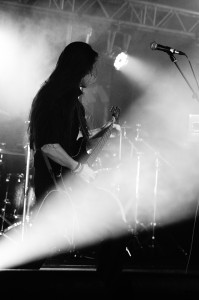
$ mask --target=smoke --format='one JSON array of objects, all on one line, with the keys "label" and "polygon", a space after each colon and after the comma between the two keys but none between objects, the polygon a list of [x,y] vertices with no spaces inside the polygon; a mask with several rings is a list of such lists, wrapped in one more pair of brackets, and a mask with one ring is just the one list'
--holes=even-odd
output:
[{"label": "smoke", "polygon": [[[124,125],[126,133],[123,139],[123,156],[128,159],[124,168],[126,173],[122,197],[127,200],[127,212],[133,221],[137,220],[149,227],[152,222],[158,222],[162,224],[169,224],[182,221],[193,216],[197,205],[198,197],[198,151],[199,141],[197,136],[193,140],[189,128],[189,113],[198,113],[198,104],[196,99],[192,98],[192,93],[181,75],[173,68],[169,66],[163,69],[136,58],[130,57],[129,64],[121,70],[128,80],[138,83],[141,91],[140,96],[129,105],[128,113],[125,116],[126,124]],[[186,75],[190,73],[187,66],[183,70]]]},{"label": "smoke", "polygon": [[[54,68],[59,55],[66,45],[73,40],[77,39],[86,41],[88,34],[92,33],[92,41],[95,41],[97,38],[91,30],[91,26],[80,20],[76,20],[66,19],[64,15],[51,13],[34,11],[29,10],[25,12],[19,9],[7,11],[2,9],[0,13],[1,18],[0,25],[0,120],[1,124],[0,139],[8,145],[19,144],[24,144],[26,137],[26,125],[25,123],[28,119],[29,112],[32,101],[35,95],[42,84],[48,77]],[[20,138],[16,129],[21,128]],[[103,25],[101,30],[105,30]]]},{"label": "smoke", "polygon": [[[77,20],[66,19],[64,16],[50,13],[41,13],[31,10],[26,14],[17,10],[15,11],[1,11],[0,34],[0,107],[4,113],[8,114],[10,118],[15,117],[27,118],[27,116],[33,97],[43,82],[50,75],[61,52],[67,44],[74,40],[79,40],[88,41],[92,38],[93,43],[97,38],[88,22]],[[101,27],[105,30],[104,26]]]},{"label": "smoke", "polygon": [[10,18],[7,16],[0,25],[1,44],[0,57],[1,68],[0,71],[0,84],[1,100],[0,104],[3,110],[4,110],[12,117],[21,116],[25,117],[29,108],[33,97],[53,66],[53,60],[56,54],[55,50],[50,43],[51,42],[48,37],[48,27],[41,27],[39,32],[37,25],[32,20],[22,19],[21,23],[17,20]]},{"label": "smoke", "polygon": [[[114,194],[104,188],[96,187],[95,184],[88,185],[84,182],[79,185],[74,178],[70,178],[73,188],[65,191],[58,190],[52,191],[38,203],[33,212],[30,223],[25,223],[25,226],[16,226],[5,232],[0,241],[0,269],[12,268],[33,260],[47,257],[59,253],[56,251],[71,251],[84,248],[90,245],[94,245],[108,238],[117,238],[127,233],[127,225],[120,201]],[[68,180],[68,177],[64,179]]]}]

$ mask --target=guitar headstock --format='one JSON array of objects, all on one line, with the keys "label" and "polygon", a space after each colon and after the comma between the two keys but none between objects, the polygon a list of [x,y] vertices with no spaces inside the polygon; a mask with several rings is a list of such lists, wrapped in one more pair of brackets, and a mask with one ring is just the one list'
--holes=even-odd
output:
[{"label": "guitar headstock", "polygon": [[120,108],[117,106],[112,106],[111,110],[110,110],[112,115],[113,121],[114,122],[116,122],[119,118],[120,112]]}]

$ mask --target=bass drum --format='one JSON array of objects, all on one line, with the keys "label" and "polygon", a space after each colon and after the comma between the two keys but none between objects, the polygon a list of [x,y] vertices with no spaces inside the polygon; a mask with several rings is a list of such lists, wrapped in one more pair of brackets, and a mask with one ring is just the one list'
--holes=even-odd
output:
[{"label": "bass drum", "polygon": [[[53,254],[61,251],[78,249],[85,245],[95,244],[107,238],[117,237],[127,233],[128,228],[123,208],[118,198],[114,194],[107,190],[102,188],[97,188],[91,185],[87,189],[84,183],[84,188],[71,191],[68,193],[57,191],[52,191],[42,200],[40,205],[31,218],[31,222],[29,223],[34,232],[39,231],[37,237],[32,237],[40,240],[40,234],[43,234],[42,242],[49,243],[50,250]],[[5,229],[4,236],[10,239],[11,241],[16,242],[22,237],[22,222],[18,222]]]}]

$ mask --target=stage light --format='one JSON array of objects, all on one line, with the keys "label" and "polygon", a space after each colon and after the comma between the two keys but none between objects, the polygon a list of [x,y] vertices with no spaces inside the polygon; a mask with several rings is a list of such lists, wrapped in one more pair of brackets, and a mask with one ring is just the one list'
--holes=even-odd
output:
[{"label": "stage light", "polygon": [[127,34],[117,30],[111,31],[112,30],[108,31],[107,44],[107,48],[106,53],[111,60],[113,60],[113,64],[116,70],[119,70],[128,63],[128,50],[130,43],[131,39],[131,35],[129,34]]},{"label": "stage light", "polygon": [[128,55],[124,52],[119,53],[116,57],[114,62],[114,66],[116,70],[120,70],[123,66],[127,65],[128,61]]}]

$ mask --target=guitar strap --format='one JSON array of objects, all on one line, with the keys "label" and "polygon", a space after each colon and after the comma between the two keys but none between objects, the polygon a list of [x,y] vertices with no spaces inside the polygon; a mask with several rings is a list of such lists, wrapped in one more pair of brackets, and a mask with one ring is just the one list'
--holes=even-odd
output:
[{"label": "guitar strap", "polygon": [[41,151],[45,162],[48,170],[51,176],[55,186],[58,191],[59,189],[58,184],[55,177],[54,173],[53,173],[51,165],[47,156],[43,151]]},{"label": "guitar strap", "polygon": [[81,102],[77,101],[76,104],[78,119],[79,120],[80,128],[84,138],[85,138],[88,144],[90,143],[89,137],[89,133],[85,117],[85,111],[83,105],[82,106]]}]

